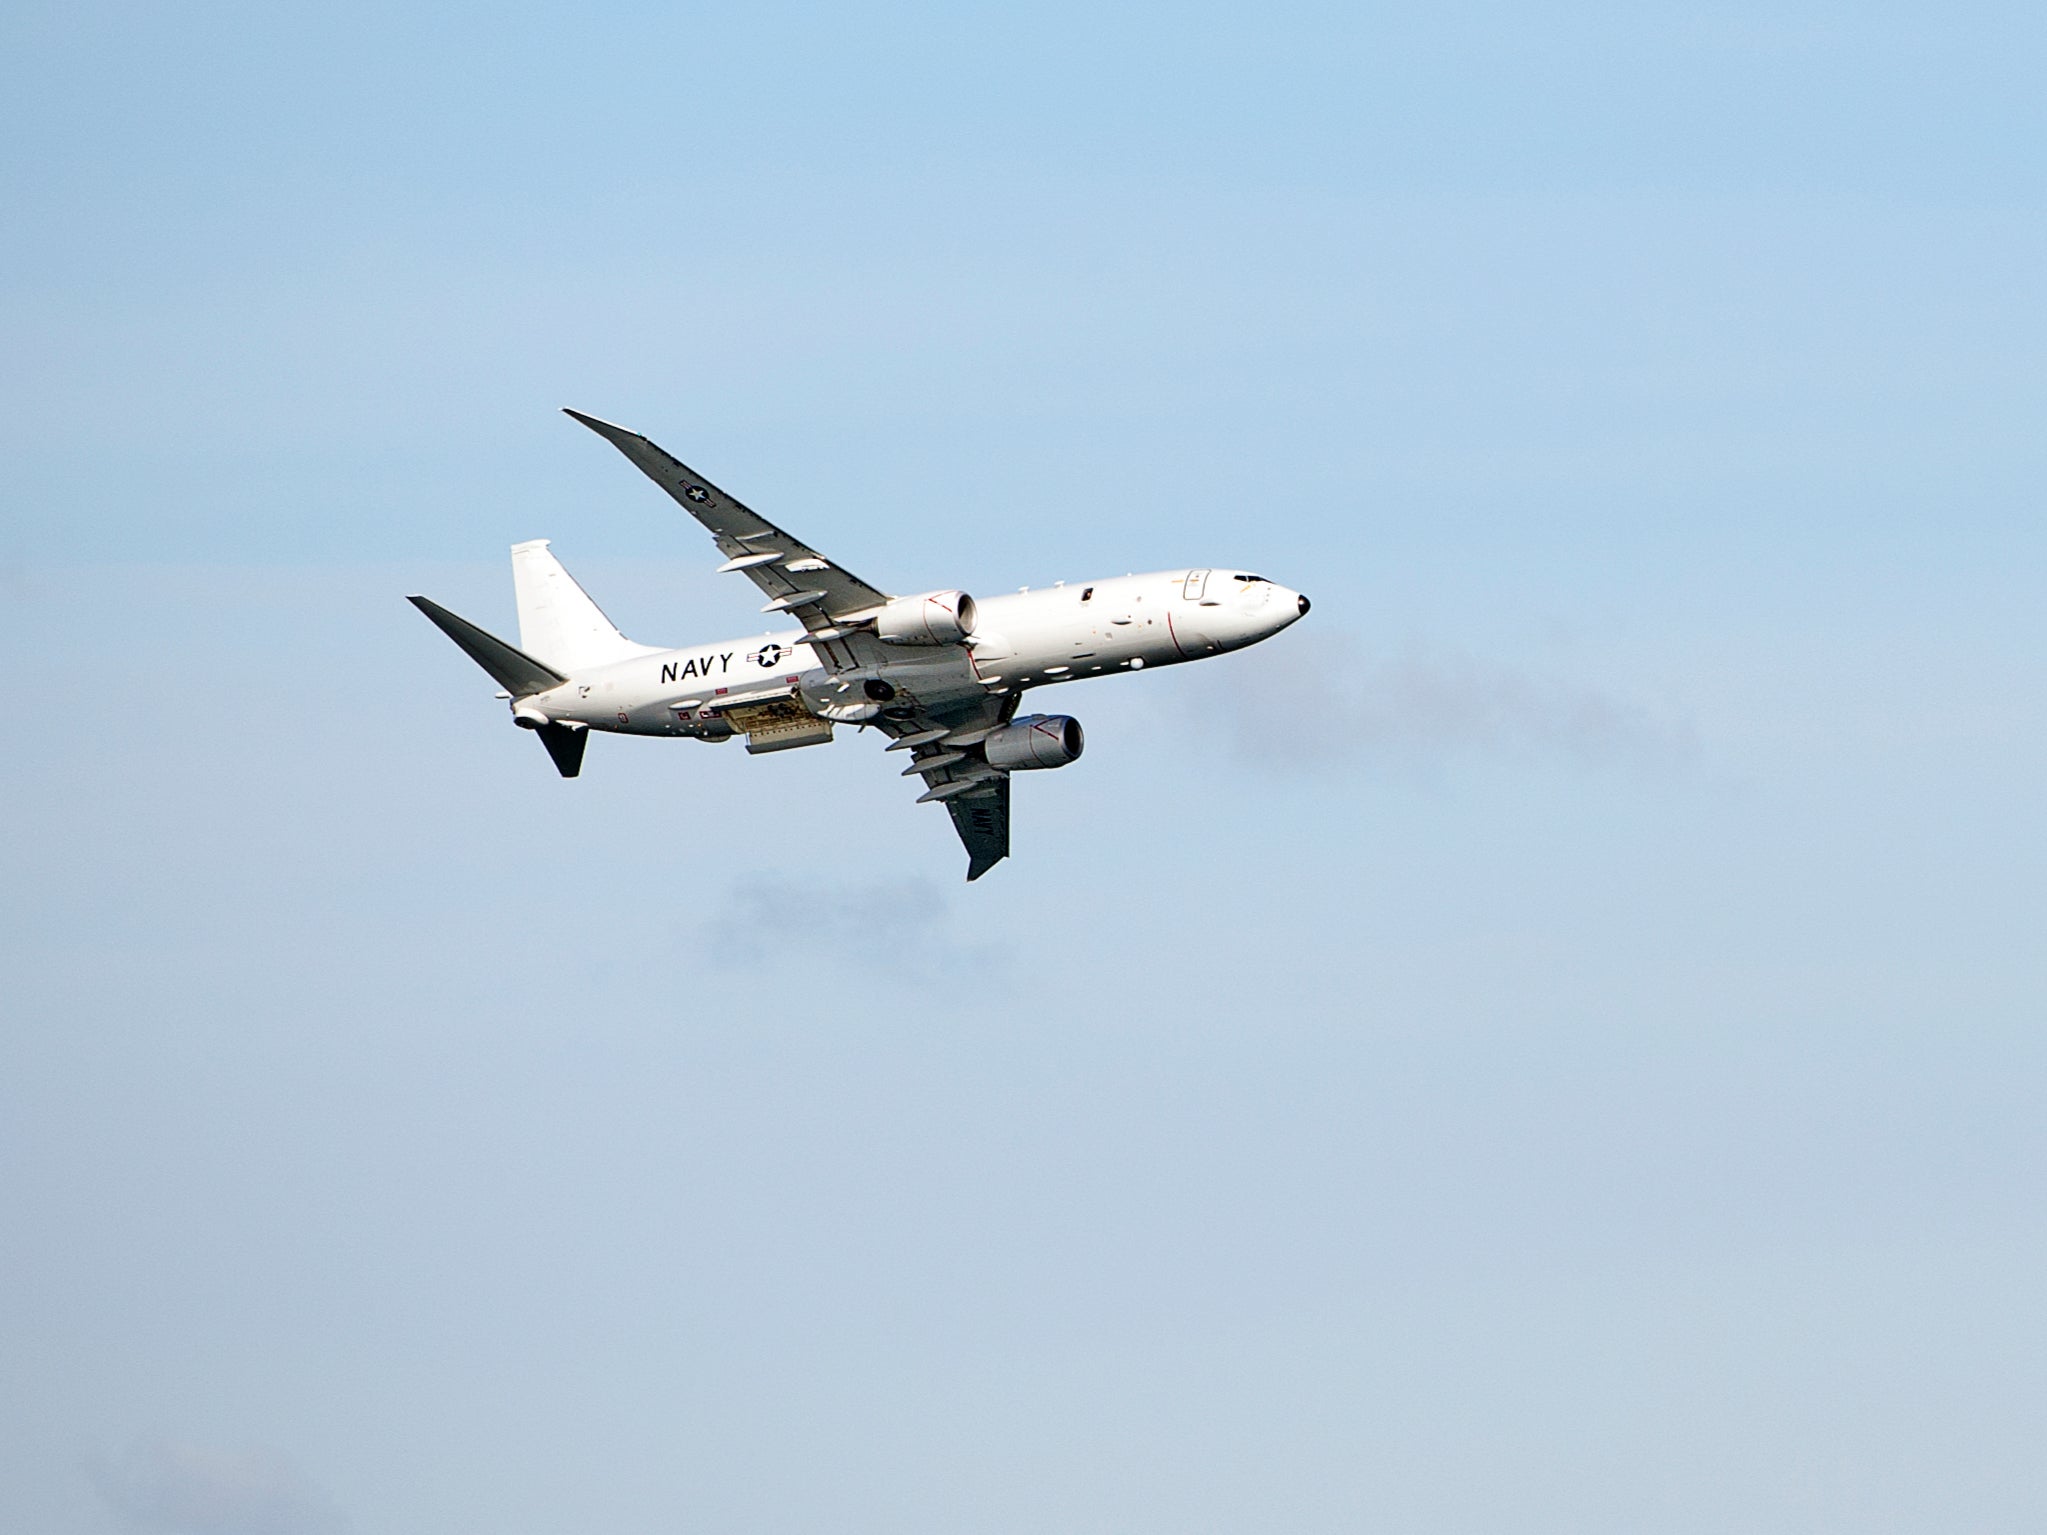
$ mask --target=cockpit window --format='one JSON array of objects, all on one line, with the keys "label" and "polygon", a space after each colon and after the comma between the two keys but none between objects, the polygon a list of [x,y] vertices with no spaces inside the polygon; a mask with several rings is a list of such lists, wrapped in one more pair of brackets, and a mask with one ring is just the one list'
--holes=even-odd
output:
[{"label": "cockpit window", "polygon": [[1094,587],[1090,586],[1084,589],[1079,600],[1084,603],[1090,601],[1094,592]]},{"label": "cockpit window", "polygon": [[1261,576],[1242,574],[1235,574],[1232,579],[1243,582],[1266,582],[1266,579]]}]

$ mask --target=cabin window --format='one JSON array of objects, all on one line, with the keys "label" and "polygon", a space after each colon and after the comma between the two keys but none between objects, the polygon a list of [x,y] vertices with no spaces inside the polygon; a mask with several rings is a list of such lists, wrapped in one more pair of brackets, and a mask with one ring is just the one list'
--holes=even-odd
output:
[{"label": "cabin window", "polygon": [[1079,601],[1084,603],[1089,601],[1092,597],[1094,589],[1091,585],[1083,590]]}]

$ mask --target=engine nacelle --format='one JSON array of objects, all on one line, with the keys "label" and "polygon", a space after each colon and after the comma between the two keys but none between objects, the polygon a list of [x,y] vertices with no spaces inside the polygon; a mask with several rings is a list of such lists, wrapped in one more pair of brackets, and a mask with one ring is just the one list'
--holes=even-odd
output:
[{"label": "engine nacelle", "polygon": [[970,595],[953,589],[897,599],[884,606],[876,616],[875,633],[885,643],[907,645],[942,645],[962,642],[972,634],[976,621],[976,607]]},{"label": "engine nacelle", "polygon": [[991,766],[1011,771],[1055,768],[1069,764],[1081,756],[1084,746],[1084,734],[1078,721],[1068,716],[1028,715],[988,735],[984,744],[986,757]]}]

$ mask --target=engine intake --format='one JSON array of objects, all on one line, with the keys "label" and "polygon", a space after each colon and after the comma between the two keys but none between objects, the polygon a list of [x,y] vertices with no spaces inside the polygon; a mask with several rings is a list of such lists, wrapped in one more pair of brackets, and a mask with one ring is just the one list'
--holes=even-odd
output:
[{"label": "engine intake", "polygon": [[875,633],[885,643],[907,645],[942,645],[962,642],[972,634],[976,623],[976,606],[970,594],[952,589],[897,599],[885,605],[876,616]]},{"label": "engine intake", "polygon": [[991,766],[1012,771],[1056,768],[1069,764],[1081,756],[1084,746],[1084,734],[1078,721],[1068,716],[1050,715],[1029,715],[1018,719],[989,735],[985,742],[986,757]]}]

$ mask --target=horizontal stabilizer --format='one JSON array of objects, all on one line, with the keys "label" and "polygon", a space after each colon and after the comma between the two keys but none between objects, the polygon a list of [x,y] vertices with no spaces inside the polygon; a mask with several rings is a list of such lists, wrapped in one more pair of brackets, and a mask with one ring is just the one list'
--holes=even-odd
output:
[{"label": "horizontal stabilizer", "polygon": [[422,596],[412,595],[407,599],[516,699],[549,690],[569,680],[559,672]]},{"label": "horizontal stabilizer", "polygon": [[579,775],[589,734],[588,730],[551,723],[540,726],[536,731],[561,775],[566,778],[573,778]]}]

